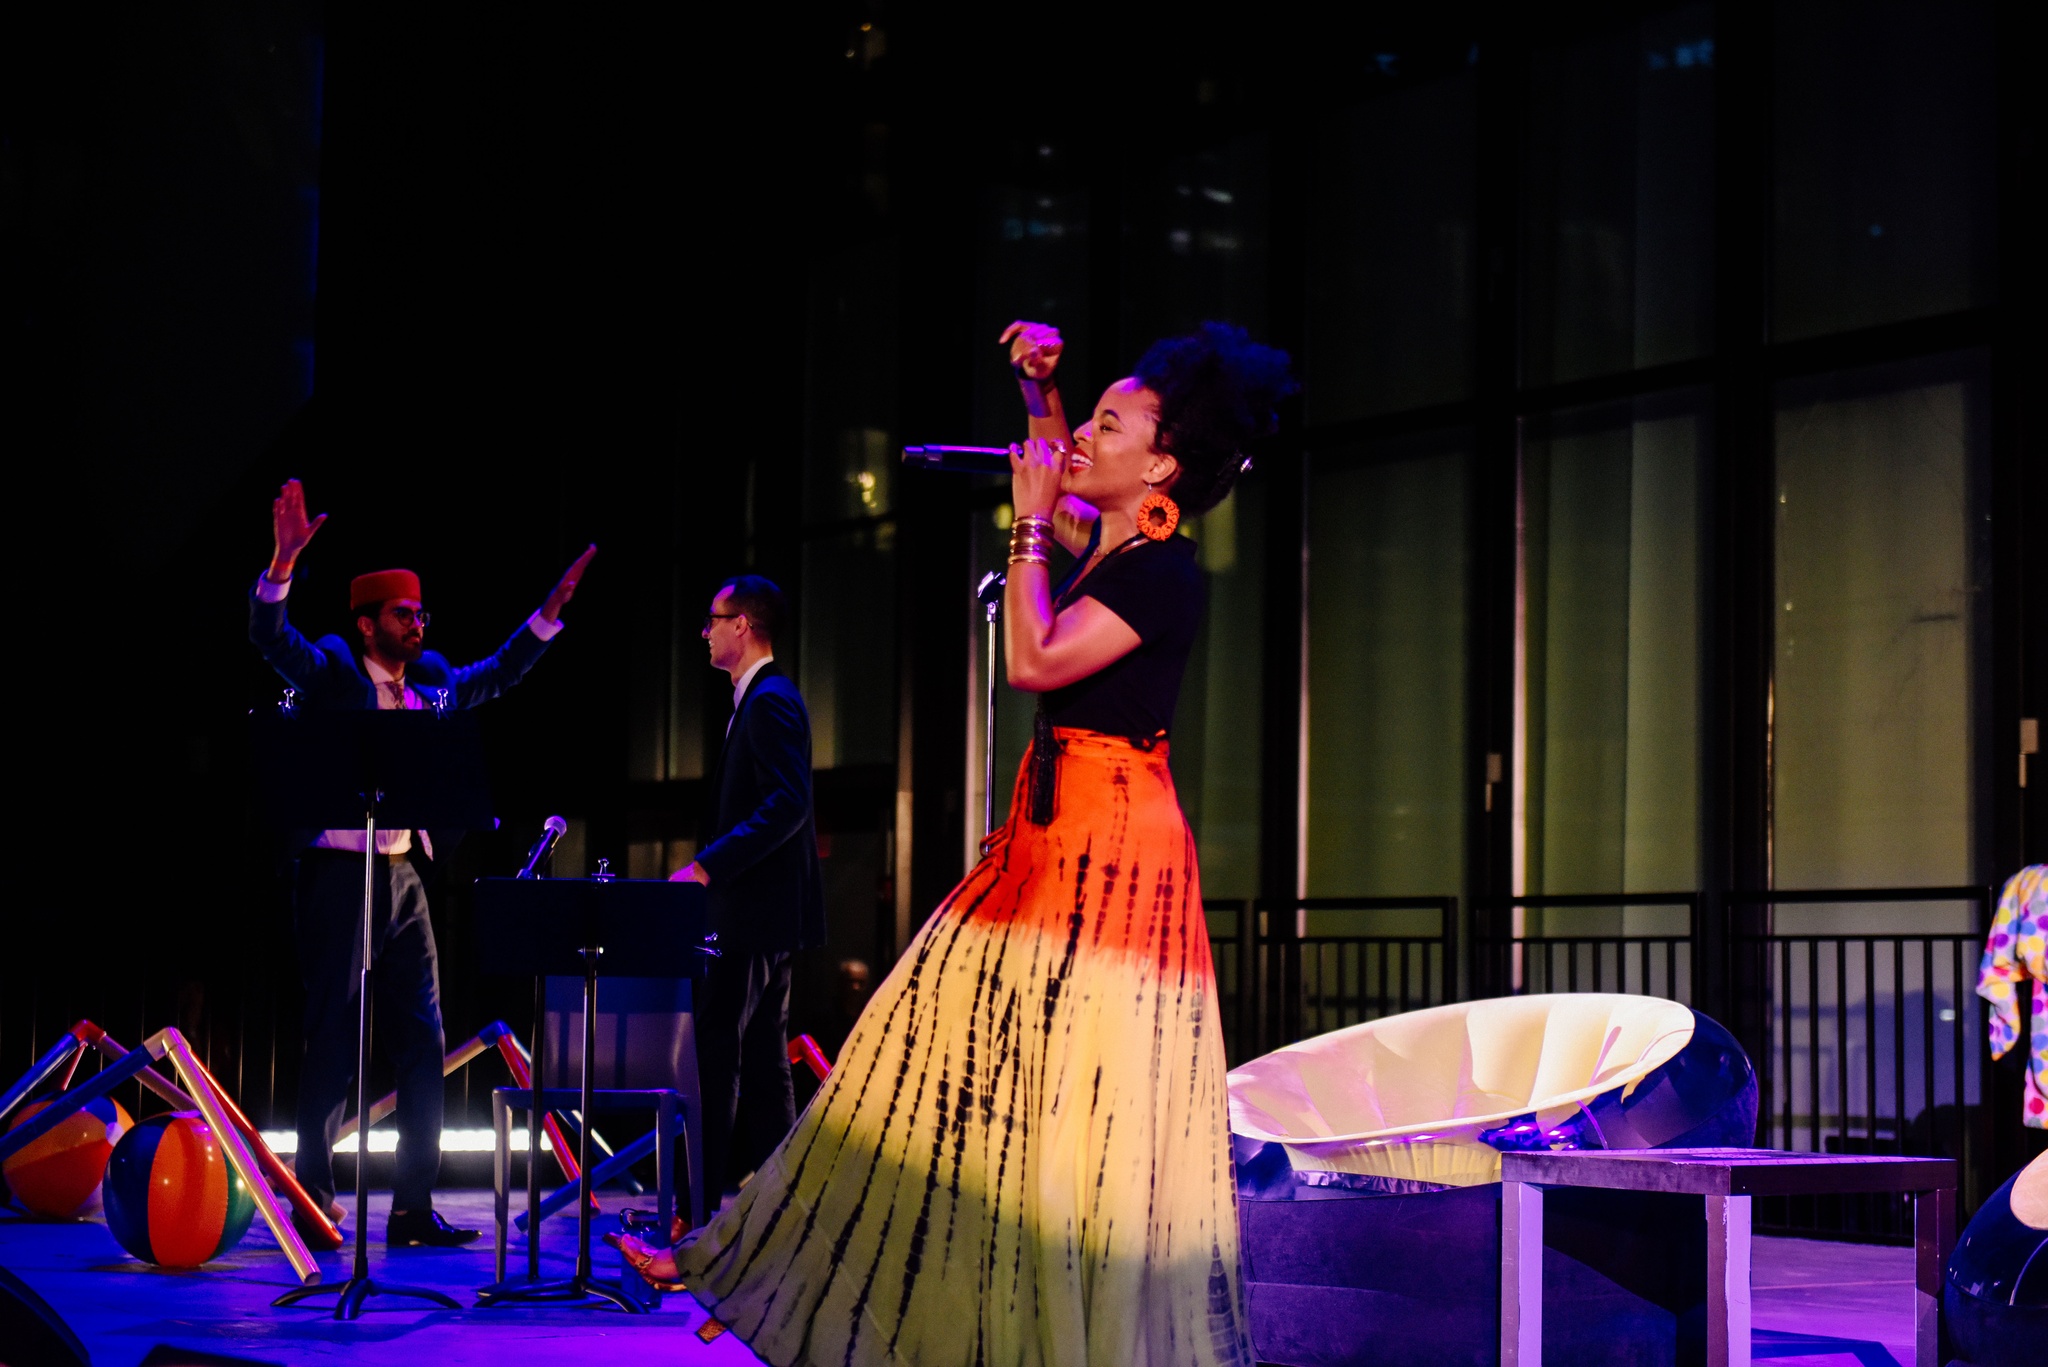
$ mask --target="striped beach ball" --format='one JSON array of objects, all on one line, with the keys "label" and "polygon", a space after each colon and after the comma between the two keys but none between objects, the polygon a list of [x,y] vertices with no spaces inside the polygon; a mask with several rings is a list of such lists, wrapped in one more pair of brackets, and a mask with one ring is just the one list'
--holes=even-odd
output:
[{"label": "striped beach ball", "polygon": [[249,1229],[255,1210],[254,1196],[233,1170],[214,1132],[199,1113],[183,1112],[154,1117],[134,1127],[116,1147],[107,1167],[103,1192],[106,1222],[119,1244],[133,1256],[162,1267],[194,1268],[233,1247]]},{"label": "striped beach ball", "polygon": [[[61,1121],[54,1129],[4,1161],[4,1178],[21,1204],[35,1214],[58,1219],[75,1218],[87,1212],[100,1185],[113,1149],[133,1125],[129,1116],[117,1101],[103,1096]],[[51,1099],[43,1099],[23,1107],[9,1128],[19,1127],[48,1106]]]}]

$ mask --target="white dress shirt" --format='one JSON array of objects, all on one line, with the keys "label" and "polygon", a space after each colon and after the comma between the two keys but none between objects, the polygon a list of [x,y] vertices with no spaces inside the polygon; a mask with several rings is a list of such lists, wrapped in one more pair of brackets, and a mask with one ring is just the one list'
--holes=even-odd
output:
[{"label": "white dress shirt", "polygon": [[725,734],[729,735],[731,726],[737,714],[737,710],[753,680],[763,666],[772,662],[774,656],[770,654],[757,661],[742,674],[735,684],[733,694],[733,715],[728,720]]}]

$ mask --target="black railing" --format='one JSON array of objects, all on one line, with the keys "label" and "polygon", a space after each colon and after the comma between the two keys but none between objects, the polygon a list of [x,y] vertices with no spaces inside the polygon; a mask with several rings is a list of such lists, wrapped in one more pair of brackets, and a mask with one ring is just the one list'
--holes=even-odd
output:
[{"label": "black railing", "polygon": [[[1306,898],[1284,905],[1278,926],[1263,900],[1207,900],[1229,1059],[1236,1063],[1285,1044],[1342,1027],[1457,999],[1457,898],[1423,897]],[[1367,916],[1402,912],[1434,913],[1437,924],[1432,932],[1386,928],[1351,934],[1307,933],[1307,918],[1356,913]],[[1227,912],[1232,923],[1220,934],[1215,921]]]},{"label": "black railing", "polygon": [[1513,994],[1591,991],[1659,996],[1691,1005],[1700,1000],[1698,941],[1700,895],[1688,892],[1599,895],[1535,895],[1475,904],[1477,909],[1495,912],[1617,909],[1683,907],[1687,916],[1683,933],[1527,933],[1474,937],[1475,968],[1486,971],[1474,980],[1508,985]]},{"label": "black railing", "polygon": [[[1991,1115],[1985,1009],[1974,990],[1983,933],[1988,928],[1993,889],[1967,887],[1773,891],[1730,894],[1730,909],[1764,912],[1747,932],[1730,936],[1736,977],[1760,989],[1762,1038],[1751,1042],[1760,1081],[1759,1143],[1769,1147],[1840,1153],[1885,1153],[1952,1157],[1959,1163],[1961,1207],[1973,1211],[1990,1186]],[[1971,930],[1913,933],[1858,931],[1782,933],[1776,910],[1787,906],[1965,903],[1972,907]],[[1897,1239],[1911,1235],[1910,1209],[1894,1199],[1864,1197],[1765,1201],[1757,1213],[1759,1228]]]},{"label": "black railing", "polygon": [[[1994,891],[1982,887],[1774,890],[1725,895],[1727,1001],[1703,998],[1702,897],[1689,893],[1520,898],[1486,907],[1495,926],[1503,909],[1684,908],[1688,928],[1666,934],[1542,933],[1474,938],[1464,959],[1470,982],[1507,984],[1512,992],[1615,991],[1675,998],[1719,1015],[1751,1051],[1760,1079],[1759,1143],[1779,1148],[1951,1156],[1962,1164],[1962,1207],[1970,1210],[2004,1174],[1992,1160],[1993,1145],[2019,1118],[1993,1109],[1983,1003],[1974,995],[1975,974]],[[1233,1064],[1314,1034],[1461,998],[1457,898],[1422,896],[1402,898],[1315,898],[1284,904],[1278,917],[1260,902],[1219,899],[1207,902],[1226,1046]],[[0,1086],[10,1082],[78,1018],[93,1019],[131,1048],[156,1029],[175,1024],[261,1128],[289,1128],[300,1054],[296,986],[226,972],[207,982],[73,985],[68,991],[17,978],[0,1001]],[[1903,1237],[1905,1211],[1875,1200],[1767,1204],[1757,1212],[1760,1227],[1861,1237]],[[1783,907],[1966,903],[1970,923],[1938,931],[1876,930],[1867,915],[1843,928],[1787,929]],[[488,1064],[450,1079],[448,1124],[483,1125],[481,1098],[495,1078]],[[119,1097],[141,1115],[162,1105],[131,1085]],[[1326,934],[1346,914],[1358,925]],[[88,1056],[81,1077],[100,1066]]]}]

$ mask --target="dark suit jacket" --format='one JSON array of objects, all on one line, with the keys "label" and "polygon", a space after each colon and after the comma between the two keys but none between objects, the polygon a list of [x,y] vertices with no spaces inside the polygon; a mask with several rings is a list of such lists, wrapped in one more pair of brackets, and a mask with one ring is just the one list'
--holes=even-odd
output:
[{"label": "dark suit jacket", "polygon": [[[250,601],[250,638],[264,658],[299,694],[302,704],[319,710],[366,710],[376,708],[375,688],[350,645],[335,634],[310,642],[289,622],[285,602],[265,603],[251,589]],[[428,650],[404,672],[407,687],[431,701],[436,690],[449,690],[454,707],[471,708],[502,694],[519,681],[548,647],[523,624],[505,644],[488,658],[466,666],[451,666],[444,656]]]},{"label": "dark suit jacket", "polygon": [[[251,589],[250,605],[250,638],[264,658],[298,693],[301,704],[316,710],[371,710],[377,706],[374,686],[351,647],[336,634],[311,642],[289,622],[285,602],[265,603]],[[405,685],[431,702],[436,691],[448,690],[452,706],[470,708],[501,695],[519,680],[548,647],[523,624],[506,644],[486,659],[466,666],[453,666],[439,653],[426,652],[405,670]],[[450,848],[462,833],[436,831],[429,838],[442,849]],[[289,844],[295,852],[311,842],[318,832],[300,831],[292,833]]]},{"label": "dark suit jacket", "polygon": [[824,944],[825,920],[812,797],[812,745],[808,713],[798,688],[770,661],[758,671],[741,700],[724,743],[716,784],[717,805],[712,837],[696,858],[710,878],[708,890],[712,922],[723,946],[747,952],[790,951]]}]

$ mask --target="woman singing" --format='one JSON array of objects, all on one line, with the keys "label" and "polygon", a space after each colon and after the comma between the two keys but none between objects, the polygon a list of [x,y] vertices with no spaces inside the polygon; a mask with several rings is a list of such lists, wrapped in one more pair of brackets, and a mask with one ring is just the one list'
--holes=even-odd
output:
[{"label": "woman singing", "polygon": [[[1205,596],[1194,547],[1174,526],[1222,501],[1290,385],[1285,357],[1220,324],[1154,345],[1069,439],[1052,379],[1061,346],[1053,328],[1019,323],[1005,332],[1031,410],[1030,439],[1012,451],[1014,521],[1005,602],[1008,682],[1040,697],[1038,722],[1004,826],[875,992],[816,1101],[730,1207],[673,1259],[628,1241],[628,1255],[653,1280],[672,1273],[771,1364],[1079,1365],[1247,1364],[1251,1359],[1241,1304],[1222,1039],[1194,845],[1169,773],[1167,735]],[[1081,558],[1057,590],[1048,561],[1054,539]]]}]

